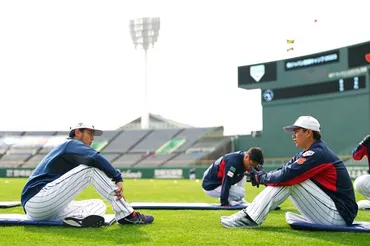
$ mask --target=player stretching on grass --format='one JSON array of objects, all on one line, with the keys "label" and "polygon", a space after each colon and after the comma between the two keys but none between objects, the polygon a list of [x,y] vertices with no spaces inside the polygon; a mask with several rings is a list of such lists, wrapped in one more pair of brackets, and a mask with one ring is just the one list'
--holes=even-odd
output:
[{"label": "player stretching on grass", "polygon": [[245,193],[244,185],[245,187],[246,179],[245,172],[250,166],[255,167],[259,165],[263,165],[264,159],[262,150],[256,147],[252,147],[246,152],[240,151],[227,154],[221,157],[212,164],[205,172],[203,176],[202,185],[204,191],[208,196],[219,198],[222,206],[249,205],[244,199]]},{"label": "player stretching on grass", "polygon": [[303,149],[303,151],[294,156],[290,161],[276,170],[267,173],[262,170],[258,171],[251,168],[253,174],[256,181],[267,186],[260,194],[256,196],[252,203],[246,208],[233,215],[221,217],[221,224],[226,228],[239,227],[251,228],[256,227],[263,223],[272,207],[282,203],[289,197],[296,208],[301,214],[306,220],[312,223],[337,226],[346,225],[351,225],[358,211],[351,179],[347,170],[343,163],[325,144],[321,139],[319,122],[315,118],[308,116],[300,116],[293,125],[284,127],[284,131],[293,132],[292,138],[297,147]]},{"label": "player stretching on grass", "polygon": [[154,219],[152,216],[144,215],[134,211],[132,207],[125,201],[123,194],[123,186],[121,173],[112,166],[108,160],[90,146],[94,140],[94,136],[101,136],[103,131],[95,129],[93,125],[80,123],[71,128],[68,140],[57,146],[46,155],[30,176],[22,192],[21,200],[24,210],[29,218],[35,220],[63,220],[65,225],[77,227],[96,227],[101,226],[104,222],[104,215],[106,211],[106,205],[101,199],[93,199],[81,201],[72,201],[78,194],[87,187],[92,184],[96,191],[110,203],[116,215],[115,216],[119,224],[146,224],[151,223]]}]

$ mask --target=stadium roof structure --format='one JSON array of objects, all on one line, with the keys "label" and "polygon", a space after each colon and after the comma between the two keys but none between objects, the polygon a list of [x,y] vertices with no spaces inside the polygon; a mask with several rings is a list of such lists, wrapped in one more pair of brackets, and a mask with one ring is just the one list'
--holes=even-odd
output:
[{"label": "stadium roof structure", "polygon": [[[163,117],[155,114],[149,113],[149,128],[152,129],[158,129],[179,128],[192,128],[195,127],[187,124],[177,122]],[[139,129],[141,129],[141,117],[139,117],[123,126],[117,129],[118,130]]]}]

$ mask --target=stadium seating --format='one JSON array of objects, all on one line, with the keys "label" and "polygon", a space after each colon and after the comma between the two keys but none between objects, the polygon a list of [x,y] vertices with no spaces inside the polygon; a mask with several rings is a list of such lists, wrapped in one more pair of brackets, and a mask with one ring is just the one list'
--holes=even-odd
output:
[{"label": "stadium seating", "polygon": [[34,155],[26,161],[25,162],[22,166],[22,167],[29,168],[33,168],[37,166],[40,162],[47,154],[45,153],[39,153]]},{"label": "stadium seating", "polygon": [[112,164],[116,167],[118,168],[123,167],[127,167],[131,166],[135,164],[143,158],[143,155],[140,153],[127,153],[125,154],[120,156],[118,159],[114,160]]},{"label": "stadium seating", "polygon": [[[162,154],[157,154],[153,153],[146,156],[135,165],[135,167],[152,166],[159,166],[163,164],[170,159],[176,156],[177,154],[178,153]],[[186,166],[185,164],[184,166]]]},{"label": "stadium seating", "polygon": [[100,152],[104,154],[107,153],[125,153],[129,150],[136,144],[139,142],[149,134],[152,130],[128,130],[130,131],[125,131],[123,132],[111,141],[111,142]]},{"label": "stadium seating", "polygon": [[0,166],[3,167],[18,167],[21,165],[28,159],[33,155],[29,153],[7,153],[3,155],[0,160]]},{"label": "stadium seating", "polygon": [[[95,137],[92,147],[99,151],[117,168],[124,167],[145,167],[162,166],[166,167],[175,166],[188,166],[202,163],[198,160],[204,160],[213,151],[215,151],[225,144],[224,138],[230,140],[230,137],[223,136],[223,127],[205,127],[203,128],[180,128],[158,129],[142,129],[105,131],[103,135]],[[32,168],[36,167],[49,151],[68,137],[68,131],[36,131],[20,132],[0,132],[0,167],[23,167]],[[206,161],[207,166],[210,161]]]},{"label": "stadium seating", "polygon": [[198,141],[199,141],[199,138],[206,134],[208,132],[213,130],[213,128],[187,128],[178,135],[175,137],[186,139],[186,142],[182,145],[175,151],[179,152],[186,151],[187,149],[193,145]]},{"label": "stadium seating", "polygon": [[182,129],[156,129],[151,132],[140,142],[132,148],[129,152],[133,152],[142,153],[148,152],[150,153],[154,152],[160,147],[164,144],[170,139],[176,136]]},{"label": "stadium seating", "polygon": [[[189,166],[193,165],[203,157],[205,156],[205,153],[203,152],[191,152],[187,153],[182,153],[165,163],[164,166],[172,167],[177,166],[181,167],[185,166]],[[209,166],[212,163],[208,163]]]}]

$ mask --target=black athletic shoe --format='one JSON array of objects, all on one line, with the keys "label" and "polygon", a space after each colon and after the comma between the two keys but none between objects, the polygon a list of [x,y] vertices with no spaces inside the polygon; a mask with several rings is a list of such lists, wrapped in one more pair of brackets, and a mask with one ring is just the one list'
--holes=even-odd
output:
[{"label": "black athletic shoe", "polygon": [[97,215],[90,215],[86,217],[66,217],[63,221],[63,225],[67,226],[80,228],[93,227],[99,227],[103,225],[105,221],[104,217]]},{"label": "black athletic shoe", "polygon": [[153,222],[154,221],[154,217],[150,215],[145,215],[138,212],[133,212],[133,213],[126,217],[119,220],[118,221],[119,224],[148,224]]}]

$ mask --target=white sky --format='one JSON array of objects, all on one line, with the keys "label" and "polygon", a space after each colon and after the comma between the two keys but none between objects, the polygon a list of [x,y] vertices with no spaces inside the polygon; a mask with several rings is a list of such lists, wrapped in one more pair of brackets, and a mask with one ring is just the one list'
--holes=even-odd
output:
[{"label": "white sky", "polygon": [[[225,126],[225,134],[240,134],[262,129],[262,111],[259,91],[249,91],[237,89],[237,66],[283,59],[331,49],[370,40],[368,14],[370,2],[365,0],[339,1],[311,1],[265,0],[245,1],[187,0],[167,1],[151,0],[147,1],[75,0],[31,0],[0,0],[0,63],[1,105],[0,130],[68,130],[69,126],[80,121],[87,121],[103,129],[115,129],[140,116],[143,109],[144,61],[144,50],[135,50],[130,34],[129,20],[144,17],[160,17],[161,23],[158,40],[153,49],[148,50],[148,89],[149,111],[167,118],[195,126]],[[287,52],[286,39],[296,39],[295,52]]]}]

